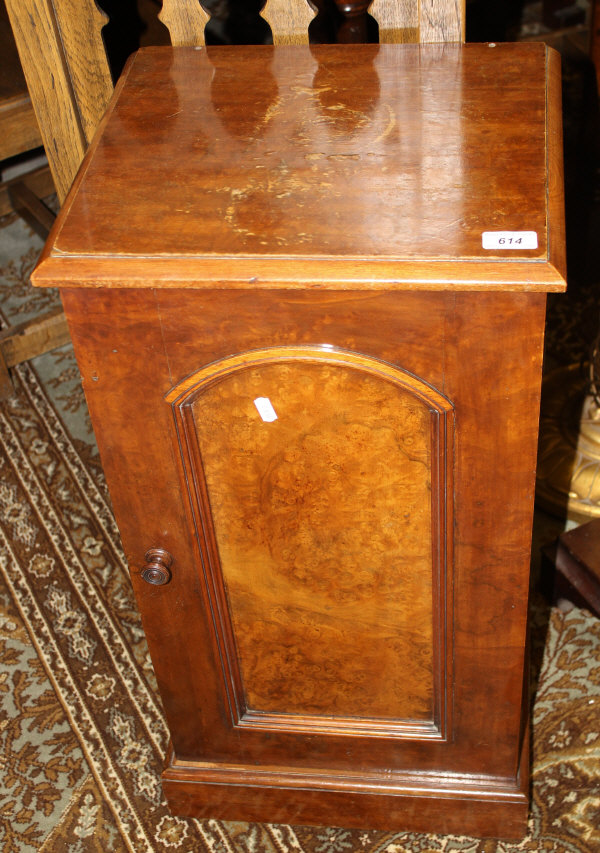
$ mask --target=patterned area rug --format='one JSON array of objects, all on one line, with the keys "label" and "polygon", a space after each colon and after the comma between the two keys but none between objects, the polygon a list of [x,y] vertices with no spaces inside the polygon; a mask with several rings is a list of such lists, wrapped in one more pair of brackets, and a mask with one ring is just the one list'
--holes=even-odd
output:
[{"label": "patterned area rug", "polygon": [[[16,395],[0,409],[0,852],[76,853],[122,851],[237,853],[442,853],[510,853],[520,851],[595,853],[600,849],[600,621],[584,611],[546,611],[541,598],[535,608],[532,803],[527,837],[519,843],[462,837],[252,824],[186,820],[170,816],[161,796],[160,773],[168,735],[95,447],[72,353],[67,346],[16,370]],[[12,323],[40,310],[57,295],[30,289],[27,278],[41,245],[19,221],[0,228],[0,309]]]}]

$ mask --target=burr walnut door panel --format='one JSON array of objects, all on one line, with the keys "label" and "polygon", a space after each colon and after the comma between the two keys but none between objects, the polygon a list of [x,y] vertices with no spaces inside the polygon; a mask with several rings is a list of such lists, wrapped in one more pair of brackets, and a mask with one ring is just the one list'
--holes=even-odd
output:
[{"label": "burr walnut door panel", "polygon": [[447,398],[411,374],[373,358],[331,348],[306,346],[269,348],[235,355],[200,369],[169,393],[191,511],[200,544],[207,598],[213,618],[216,659],[221,660],[222,688],[235,726],[290,731],[368,732],[443,738],[446,730],[447,587],[445,530],[449,530],[448,475],[451,465],[453,409]]}]

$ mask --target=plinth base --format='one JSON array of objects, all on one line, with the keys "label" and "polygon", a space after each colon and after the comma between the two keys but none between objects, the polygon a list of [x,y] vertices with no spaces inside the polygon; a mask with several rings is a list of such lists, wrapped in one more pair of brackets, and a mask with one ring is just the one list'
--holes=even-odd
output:
[{"label": "plinth base", "polygon": [[162,776],[163,792],[173,815],[203,819],[211,819],[420,832],[520,839],[525,835],[528,815],[529,743],[528,736],[524,742],[519,773],[514,781],[467,775],[394,773],[387,771],[354,774],[320,770],[251,766],[184,761],[177,759],[171,747]]}]

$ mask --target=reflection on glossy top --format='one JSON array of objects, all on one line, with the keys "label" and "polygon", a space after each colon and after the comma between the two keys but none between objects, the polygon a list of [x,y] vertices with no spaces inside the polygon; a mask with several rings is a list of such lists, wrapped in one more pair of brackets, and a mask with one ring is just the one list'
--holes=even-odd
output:
[{"label": "reflection on glossy top", "polygon": [[[407,262],[469,260],[548,261],[546,47],[539,45],[376,45],[332,47],[151,48],[138,53],[67,213],[56,242],[59,252],[73,254],[184,256],[199,259],[256,257],[269,260],[272,272],[280,261],[331,259]],[[538,249],[483,250],[483,231],[536,231]],[[554,178],[555,209],[560,209],[560,176]],[[396,266],[398,280],[403,278],[402,264]]]}]

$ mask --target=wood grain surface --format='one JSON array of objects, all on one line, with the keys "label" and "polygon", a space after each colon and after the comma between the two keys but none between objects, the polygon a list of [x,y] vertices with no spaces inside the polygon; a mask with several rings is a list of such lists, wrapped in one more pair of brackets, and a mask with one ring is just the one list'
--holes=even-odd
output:
[{"label": "wood grain surface", "polygon": [[431,43],[464,41],[465,0],[438,0],[416,3],[411,0],[401,0],[391,3],[386,0],[374,0],[369,9],[369,13],[377,21],[379,29],[379,39],[381,43],[408,43],[412,42]]},{"label": "wood grain surface", "polygon": [[[435,615],[445,574],[446,554],[434,516],[447,524],[445,465],[452,466],[452,449],[445,444],[450,425],[438,421],[452,412],[449,402],[415,378],[376,361],[328,349],[306,348],[260,351],[214,364],[187,380],[168,396],[181,420],[180,439],[188,448],[184,460],[188,482],[205,481],[196,493],[199,529],[214,527],[216,550],[206,555],[217,585],[224,584],[224,609],[231,624],[233,642],[223,651],[240,669],[241,695],[236,699],[239,711],[377,718],[423,724],[423,731],[440,729],[446,698],[435,693],[444,682],[442,670],[446,638]],[[260,404],[268,404],[268,421],[261,416]],[[369,675],[379,673],[376,687]]]},{"label": "wood grain surface", "polygon": [[[74,262],[78,282],[110,285],[125,276],[133,286],[274,286],[338,285],[434,287],[564,289],[564,255],[554,255],[551,247],[561,245],[563,231],[559,157],[546,158],[549,102],[556,123],[557,81],[551,76],[551,93],[545,84],[549,50],[543,44],[507,45],[391,45],[185,49],[156,48],[141,52],[130,68],[123,93],[69,204],[73,211],[56,235],[52,257],[37,270],[38,284],[67,281]],[[483,249],[483,231],[535,231],[538,249]],[[82,256],[94,255],[93,269],[87,269]]]},{"label": "wood grain surface", "polygon": [[112,92],[112,83],[101,36],[101,29],[107,20],[96,5],[85,0],[68,0],[55,4],[33,0],[5,0],[45,149],[48,153],[53,178],[60,201],[64,200],[80,165],[87,147],[106,108]]},{"label": "wood grain surface", "polygon": [[204,30],[209,16],[197,0],[163,0],[161,10],[158,17],[169,31],[172,46],[196,46],[204,44]]},{"label": "wood grain surface", "polygon": [[[527,813],[527,604],[546,290],[565,288],[557,59],[542,46],[370,46],[362,48],[258,48],[235,52],[246,60],[243,88],[229,50],[149,50],[132,63],[34,276],[37,284],[59,283],[102,458],[174,745],[163,776],[164,791],[175,813],[191,816],[516,836],[524,830]],[[487,229],[536,230],[539,248],[485,252],[480,235]],[[148,552],[169,554],[169,582],[157,587],[142,578]],[[268,398],[277,419],[262,420],[255,400]]]},{"label": "wood grain surface", "polygon": [[[62,290],[107,477],[166,710],[177,758],[168,773],[171,802],[182,813],[288,819],[292,814],[316,823],[335,808],[342,825],[415,826],[468,827],[475,833],[516,833],[526,817],[526,760],[520,747],[528,582],[544,308],[543,294],[376,292],[212,291],[78,288]],[[329,729],[298,725],[298,719],[234,725],[214,618],[216,595],[208,596],[205,556],[170,411],[163,398],[195,372],[235,353],[248,353],[266,346],[314,345],[319,341],[400,366],[451,400],[457,412],[454,478],[447,483],[454,510],[454,524],[447,532],[447,567],[455,576],[436,606],[437,634],[452,624],[452,653],[440,662],[448,692],[448,733],[444,739],[373,725],[373,718],[356,717],[353,732],[333,719]],[[175,556],[170,584],[153,588],[139,580],[147,547],[162,547]],[[315,784],[313,771],[321,775],[320,794],[293,794],[273,783],[265,768]],[[390,793],[386,808],[367,792],[373,788]],[[339,780],[359,766],[362,783]],[[441,797],[433,811],[427,804],[437,791]]]},{"label": "wood grain surface", "polygon": [[41,145],[41,138],[37,122],[30,99],[14,39],[11,29],[4,0],[0,4],[0,53],[2,60],[0,67],[0,161],[24,153]]},{"label": "wood grain surface", "polygon": [[266,20],[271,28],[274,44],[308,44],[309,38],[308,28],[315,15],[315,9],[305,0],[268,0],[261,13],[262,17]]}]

